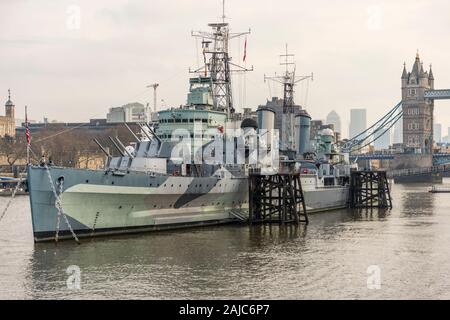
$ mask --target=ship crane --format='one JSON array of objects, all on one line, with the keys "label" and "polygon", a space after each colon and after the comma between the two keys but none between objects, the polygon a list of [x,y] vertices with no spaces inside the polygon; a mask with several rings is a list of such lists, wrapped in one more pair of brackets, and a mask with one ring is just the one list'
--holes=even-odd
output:
[{"label": "ship crane", "polygon": [[[153,84],[147,85],[147,88],[153,88],[153,106],[154,112],[157,112],[157,89],[159,86],[158,82]],[[147,113],[146,111],[147,121],[145,122],[149,123],[151,120],[151,114],[150,109],[148,103],[147,105]]]}]

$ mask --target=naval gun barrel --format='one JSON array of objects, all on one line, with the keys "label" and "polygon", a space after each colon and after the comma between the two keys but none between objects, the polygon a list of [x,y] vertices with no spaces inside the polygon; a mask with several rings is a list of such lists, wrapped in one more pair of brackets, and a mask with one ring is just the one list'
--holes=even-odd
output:
[{"label": "naval gun barrel", "polygon": [[131,134],[136,140],[138,142],[142,141],[137,137],[137,136],[131,129],[125,121],[124,124],[125,126]]},{"label": "naval gun barrel", "polygon": [[109,136],[110,141],[112,142],[115,147],[119,152],[122,155],[120,156],[125,156],[125,153],[121,150],[117,144],[111,136]]},{"label": "naval gun barrel", "polygon": [[105,154],[108,158],[111,158],[112,157],[110,153],[104,148],[96,138],[93,139],[93,140]]},{"label": "naval gun barrel", "polygon": [[123,149],[127,155],[131,158],[135,158],[133,156],[126,148],[117,136],[116,136],[115,140],[116,138],[116,140]]}]

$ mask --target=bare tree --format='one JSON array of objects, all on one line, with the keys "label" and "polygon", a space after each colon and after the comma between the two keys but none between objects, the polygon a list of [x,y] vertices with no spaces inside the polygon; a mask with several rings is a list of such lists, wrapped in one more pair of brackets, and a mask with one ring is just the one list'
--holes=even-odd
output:
[{"label": "bare tree", "polygon": [[4,157],[11,168],[11,171],[18,160],[25,160],[26,154],[26,141],[24,137],[18,137],[14,138],[10,137],[5,137],[0,139],[0,155]]}]

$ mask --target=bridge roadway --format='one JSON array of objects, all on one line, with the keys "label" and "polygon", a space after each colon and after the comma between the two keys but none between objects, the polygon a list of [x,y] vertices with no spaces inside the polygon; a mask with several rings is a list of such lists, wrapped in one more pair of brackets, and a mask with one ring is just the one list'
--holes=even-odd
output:
[{"label": "bridge roadway", "polygon": [[[350,155],[349,159],[352,161],[359,160],[393,160],[394,158],[394,154],[392,153],[368,153],[364,154]],[[434,154],[433,155],[433,164],[438,165],[443,164],[450,163],[450,153],[436,153]]]},{"label": "bridge roadway", "polygon": [[449,172],[450,170],[450,165],[441,164],[435,166],[423,168],[407,169],[388,170],[387,173],[387,177],[390,178],[401,177],[418,175],[422,175],[430,173],[438,173]]}]

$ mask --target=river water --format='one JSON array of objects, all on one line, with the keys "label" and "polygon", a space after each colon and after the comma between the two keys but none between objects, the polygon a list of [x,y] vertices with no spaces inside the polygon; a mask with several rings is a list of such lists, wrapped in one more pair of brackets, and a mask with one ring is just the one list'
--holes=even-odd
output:
[{"label": "river water", "polygon": [[[396,298],[413,299],[433,298],[450,299],[450,194],[432,194],[427,192],[428,185],[392,185],[394,208],[390,211],[362,211],[342,210],[310,215],[310,224],[306,227],[253,226],[223,226],[85,240],[79,246],[72,241],[38,244],[33,244],[30,212],[28,198],[23,196],[17,198],[0,224],[0,299],[7,299],[192,299],[392,299]],[[0,197],[0,212],[9,198]],[[80,273],[70,273],[79,268]]]}]

